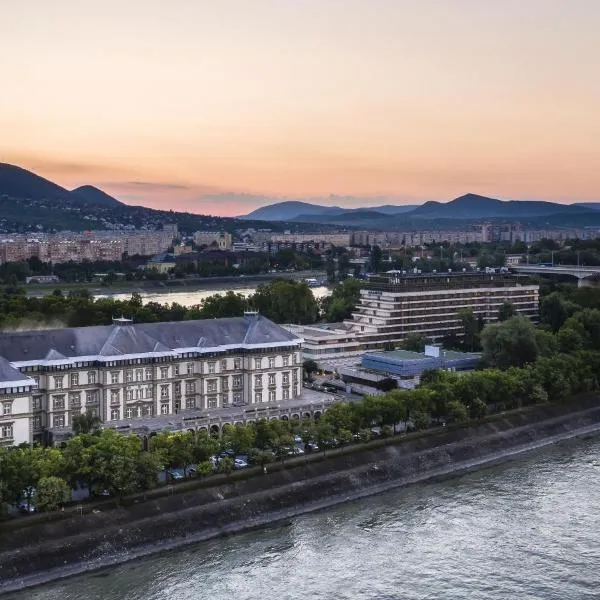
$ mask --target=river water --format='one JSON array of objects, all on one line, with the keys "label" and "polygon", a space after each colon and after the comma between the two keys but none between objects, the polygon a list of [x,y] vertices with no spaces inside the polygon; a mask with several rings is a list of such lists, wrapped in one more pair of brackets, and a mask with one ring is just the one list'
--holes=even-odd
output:
[{"label": "river water", "polygon": [[[144,304],[151,302],[156,302],[162,304],[171,303],[175,302],[186,307],[197,305],[204,299],[213,295],[227,293],[228,289],[205,289],[188,292],[175,291],[171,292],[139,292]],[[330,288],[325,286],[322,286],[310,289],[316,299],[332,294]],[[109,297],[118,300],[130,300],[132,293],[107,294],[94,294],[95,298]],[[239,293],[246,297],[255,293],[257,287],[242,287],[240,288],[231,288],[235,293]]]},{"label": "river water", "polygon": [[129,563],[101,572],[88,574],[10,596],[14,600],[71,600],[89,598],[96,600],[187,600],[208,598],[212,600],[323,600],[327,599],[378,600],[446,599],[571,600],[600,598],[600,442],[599,438],[567,442],[529,454],[526,458],[435,483],[417,485],[299,517],[284,525],[198,544]]}]

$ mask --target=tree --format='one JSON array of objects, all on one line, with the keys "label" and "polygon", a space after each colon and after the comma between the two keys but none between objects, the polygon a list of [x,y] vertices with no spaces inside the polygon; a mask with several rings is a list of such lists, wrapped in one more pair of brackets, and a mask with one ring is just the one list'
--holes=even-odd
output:
[{"label": "tree", "polygon": [[308,381],[312,381],[312,373],[318,372],[318,365],[313,359],[308,359],[303,362],[303,369],[305,376]]},{"label": "tree", "polygon": [[511,366],[521,366],[535,361],[540,352],[536,336],[536,330],[532,323],[524,317],[516,316],[505,321],[487,325],[482,332],[481,339],[483,351],[483,359],[488,366],[506,369]]},{"label": "tree", "polygon": [[382,253],[381,248],[377,245],[373,245],[371,252],[371,268],[373,273],[377,273],[381,271],[382,261]]},{"label": "tree", "polygon": [[219,473],[222,473],[228,475],[232,472],[234,464],[232,459],[227,456],[222,458],[219,462],[218,469]]},{"label": "tree", "polygon": [[101,419],[88,410],[84,413],[74,415],[71,422],[72,430],[75,435],[93,433],[97,433],[100,431]]},{"label": "tree", "polygon": [[57,509],[70,499],[70,490],[65,480],[59,477],[53,476],[39,478],[37,483],[36,494],[36,504],[38,509],[44,511],[52,511]]},{"label": "tree", "polygon": [[513,304],[508,301],[504,301],[501,306],[498,313],[498,321],[505,321],[517,314],[517,312]]},{"label": "tree", "polygon": [[563,299],[556,291],[541,299],[540,306],[540,322],[550,327],[553,332],[558,331],[573,311],[572,306]]},{"label": "tree", "polygon": [[403,340],[401,345],[404,350],[421,353],[424,352],[425,346],[431,342],[431,340],[425,336],[417,333],[409,333]]},{"label": "tree", "polygon": [[223,447],[232,449],[236,455],[249,452],[255,442],[256,434],[254,428],[249,425],[238,425],[234,426],[230,425],[224,425],[222,432],[222,441]]},{"label": "tree", "polygon": [[336,273],[335,262],[333,257],[330,253],[327,257],[325,264],[325,268],[327,277],[329,283],[334,283],[336,279]]},{"label": "tree", "polygon": [[461,322],[463,329],[463,345],[466,350],[472,352],[478,349],[480,345],[480,341],[479,336],[481,327],[479,322],[472,309],[460,309],[457,314]]}]

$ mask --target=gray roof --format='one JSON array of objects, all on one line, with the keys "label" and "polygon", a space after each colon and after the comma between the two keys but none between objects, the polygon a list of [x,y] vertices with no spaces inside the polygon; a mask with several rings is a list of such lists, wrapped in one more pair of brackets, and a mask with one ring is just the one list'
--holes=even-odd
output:
[{"label": "gray roof", "polygon": [[6,359],[0,357],[0,382],[22,381],[27,378],[26,376],[17,369],[12,366]]},{"label": "gray roof", "polygon": [[133,324],[115,324],[107,326],[99,326],[0,333],[0,356],[12,362],[21,362],[55,360],[85,356],[107,357],[125,355],[168,352],[175,349],[188,348],[211,348],[222,346],[269,345],[296,344],[300,338],[260,315],[239,317],[175,322]]}]

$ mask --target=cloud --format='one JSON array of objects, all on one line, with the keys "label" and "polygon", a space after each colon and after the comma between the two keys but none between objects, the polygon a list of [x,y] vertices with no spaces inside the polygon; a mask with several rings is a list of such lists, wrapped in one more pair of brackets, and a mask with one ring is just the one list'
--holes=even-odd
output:
[{"label": "cloud", "polygon": [[118,187],[122,189],[130,188],[135,190],[146,191],[185,190],[189,190],[193,187],[184,184],[168,183],[157,182],[137,181],[125,181],[121,182],[117,181],[102,182],[98,185],[104,185],[108,187]]}]

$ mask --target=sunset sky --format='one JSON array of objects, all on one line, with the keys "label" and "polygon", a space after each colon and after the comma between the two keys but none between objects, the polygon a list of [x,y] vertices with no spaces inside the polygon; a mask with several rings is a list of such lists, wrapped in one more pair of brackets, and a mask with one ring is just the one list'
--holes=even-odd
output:
[{"label": "sunset sky", "polygon": [[600,199],[600,0],[243,0],[0,0],[0,62],[3,71],[0,98],[0,161],[21,165],[68,187],[92,183],[128,203],[225,215],[243,214],[276,197],[321,199],[330,195],[355,196],[356,200],[329,199],[330,204],[410,203],[430,199],[447,200],[469,191],[502,198],[533,198],[569,202]]}]

